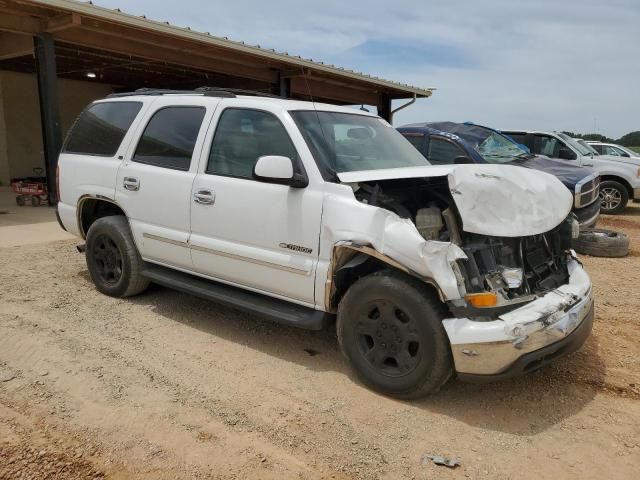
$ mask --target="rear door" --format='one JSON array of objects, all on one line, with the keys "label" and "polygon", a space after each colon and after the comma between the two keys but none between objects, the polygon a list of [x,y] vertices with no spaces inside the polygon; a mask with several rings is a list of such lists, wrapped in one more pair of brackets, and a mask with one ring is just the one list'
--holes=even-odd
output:
[{"label": "rear door", "polygon": [[[260,156],[279,155],[291,158],[298,172],[304,172],[300,156],[290,134],[297,133],[289,117],[290,133],[276,113],[246,106],[240,101],[223,100],[228,106],[216,113],[216,126],[209,136],[200,169],[193,186],[191,205],[191,246],[194,271],[216,279],[309,306],[314,305],[314,285],[321,220],[323,192],[321,184],[311,183],[305,188],[294,188],[284,185],[265,183],[253,179],[253,167]],[[304,142],[298,131],[298,142]]]},{"label": "rear door", "polygon": [[137,136],[131,145],[118,172],[116,187],[116,200],[126,213],[139,251],[145,260],[191,270],[191,260],[188,244],[190,229],[189,214],[191,190],[207,127],[218,100],[199,96],[180,97],[162,96],[155,100],[138,127]]}]

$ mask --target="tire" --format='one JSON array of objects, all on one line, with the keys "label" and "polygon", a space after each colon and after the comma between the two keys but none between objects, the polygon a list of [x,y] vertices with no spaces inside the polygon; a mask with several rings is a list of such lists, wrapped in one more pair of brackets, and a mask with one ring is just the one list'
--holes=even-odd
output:
[{"label": "tire", "polygon": [[143,262],[134,243],[127,220],[124,216],[108,216],[97,219],[90,227],[86,239],[86,261],[90,276],[97,289],[103,294],[114,297],[127,297],[141,293],[147,288],[149,281],[142,276]]},{"label": "tire", "polygon": [[629,193],[624,185],[616,181],[610,180],[600,182],[600,193],[601,213],[614,215],[619,214],[625,209],[629,199]]},{"label": "tire", "polygon": [[16,198],[16,202],[18,206],[25,206],[26,203],[25,196],[21,195],[17,195]]},{"label": "tire", "polygon": [[38,196],[34,195],[30,197],[30,200],[31,206],[35,207],[39,207],[40,205],[40,199]]},{"label": "tire", "polygon": [[360,380],[369,387],[386,395],[404,399],[415,399],[437,391],[453,375],[453,365],[449,341],[441,320],[446,317],[446,309],[428,286],[400,272],[382,271],[358,279],[348,290],[339,304],[337,316],[337,335],[342,352],[347,357]]},{"label": "tire", "polygon": [[622,257],[628,254],[629,248],[629,239],[626,234],[609,230],[601,229],[585,229],[581,231],[579,238],[573,241],[573,248],[579,253],[599,257]]}]

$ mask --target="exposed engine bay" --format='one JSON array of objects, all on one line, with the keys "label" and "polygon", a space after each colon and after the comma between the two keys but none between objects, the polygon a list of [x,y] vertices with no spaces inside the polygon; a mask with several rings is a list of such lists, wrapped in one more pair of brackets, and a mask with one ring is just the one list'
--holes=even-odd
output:
[{"label": "exposed engine bay", "polygon": [[352,184],[356,197],[360,202],[392,211],[402,218],[411,220],[422,237],[426,239],[454,243],[462,249],[468,258],[457,261],[467,293],[492,291],[498,293],[506,301],[531,298],[565,284],[569,277],[566,251],[570,249],[576,223],[572,214],[563,222],[552,230],[542,234],[520,237],[502,237],[464,232],[463,223],[453,199],[447,179],[443,177],[430,178],[414,178],[361,182]]}]

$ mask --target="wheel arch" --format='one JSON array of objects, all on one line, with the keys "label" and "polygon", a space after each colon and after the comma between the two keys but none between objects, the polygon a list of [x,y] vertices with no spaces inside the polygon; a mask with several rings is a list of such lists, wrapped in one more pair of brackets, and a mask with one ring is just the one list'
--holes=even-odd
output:
[{"label": "wheel arch", "polygon": [[445,297],[435,280],[421,275],[407,268],[398,262],[369,246],[360,245],[349,243],[345,243],[334,246],[326,282],[324,303],[326,311],[330,313],[336,313],[338,305],[349,287],[361,277],[385,269],[394,269],[419,280],[429,287],[434,289],[441,301],[445,303]]},{"label": "wheel arch", "polygon": [[128,220],[125,210],[118,204],[110,198],[98,195],[84,195],[78,200],[76,212],[77,216],[78,229],[82,238],[86,240],[86,235],[91,225],[98,219],[106,216],[119,215],[125,216]]},{"label": "wheel arch", "polygon": [[623,185],[627,191],[629,196],[629,200],[634,198],[633,189],[631,185],[627,180],[622,177],[618,176],[614,174],[606,174],[600,176],[600,182],[609,181],[614,181],[619,183]]}]

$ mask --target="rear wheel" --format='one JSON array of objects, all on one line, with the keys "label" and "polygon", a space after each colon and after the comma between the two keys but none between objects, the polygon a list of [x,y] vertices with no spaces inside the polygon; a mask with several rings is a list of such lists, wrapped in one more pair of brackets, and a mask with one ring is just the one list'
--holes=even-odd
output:
[{"label": "rear wheel", "polygon": [[17,195],[16,198],[16,202],[18,206],[24,206],[26,203],[25,196],[21,195]]},{"label": "rear wheel", "polygon": [[444,307],[429,287],[399,272],[378,272],[360,279],[351,286],[339,305],[337,323],[338,339],[342,350],[361,380],[371,388],[391,396],[407,399],[420,397],[436,391],[451,377],[453,371],[449,341],[442,323],[445,313]]},{"label": "rear wheel", "polygon": [[92,281],[100,292],[113,297],[125,297],[135,295],[142,292],[147,288],[149,281],[142,276],[143,262],[134,243],[127,220],[124,216],[109,216],[100,218],[93,223],[89,229],[86,240],[86,262]]},{"label": "rear wheel", "polygon": [[618,182],[611,180],[601,182],[599,196],[601,204],[601,213],[608,214],[620,214],[625,208],[629,199],[629,194],[625,186]]}]

